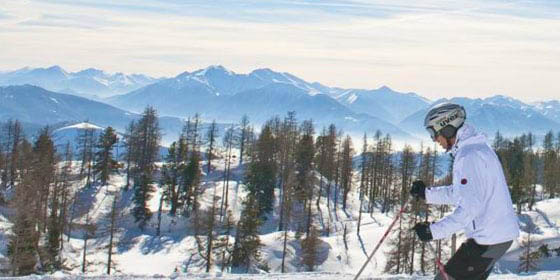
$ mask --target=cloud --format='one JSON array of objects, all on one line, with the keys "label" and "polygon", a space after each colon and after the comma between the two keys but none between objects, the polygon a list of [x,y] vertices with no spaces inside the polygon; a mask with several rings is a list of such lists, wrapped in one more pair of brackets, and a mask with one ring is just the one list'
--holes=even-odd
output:
[{"label": "cloud", "polygon": [[558,73],[560,34],[560,19],[553,15],[560,15],[560,7],[553,1],[538,0],[538,6],[526,1],[447,1],[433,0],[412,2],[403,0],[381,1],[344,1],[340,0],[310,1],[303,0],[239,1],[151,1],[61,0],[51,1],[12,2],[1,12],[10,16],[0,27],[0,41],[12,42],[0,46],[1,68],[20,68],[24,66],[59,64],[73,70],[94,67],[116,72],[142,72],[157,76],[174,76],[186,70],[193,70],[212,64],[221,64],[237,72],[247,72],[255,68],[266,67],[293,73],[309,80],[342,87],[376,88],[384,84],[405,91],[416,91],[434,99],[444,96],[467,95],[482,97],[499,91],[523,99],[550,97],[560,90],[553,73]]},{"label": "cloud", "polygon": [[45,27],[75,28],[88,29],[94,29],[106,27],[111,26],[115,26],[119,24],[118,22],[105,19],[99,17],[95,17],[87,15],[68,15],[46,14],[42,14],[40,17],[31,19],[23,20],[17,24],[24,26]]}]

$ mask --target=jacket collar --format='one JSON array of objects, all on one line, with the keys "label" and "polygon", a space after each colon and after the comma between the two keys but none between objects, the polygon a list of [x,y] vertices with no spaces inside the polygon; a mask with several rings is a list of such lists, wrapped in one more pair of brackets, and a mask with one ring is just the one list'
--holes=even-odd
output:
[{"label": "jacket collar", "polygon": [[470,144],[481,143],[487,143],[487,138],[484,134],[477,132],[475,128],[471,124],[465,123],[458,131],[456,141],[452,147],[450,151],[451,157],[455,157],[460,148]]}]

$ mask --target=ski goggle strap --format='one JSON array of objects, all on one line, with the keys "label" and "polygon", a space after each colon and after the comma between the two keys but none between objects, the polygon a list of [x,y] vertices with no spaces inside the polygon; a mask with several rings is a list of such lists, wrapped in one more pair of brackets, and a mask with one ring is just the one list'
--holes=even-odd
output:
[{"label": "ski goggle strap", "polygon": [[432,126],[427,127],[426,129],[429,133],[432,140],[435,141],[437,136],[437,134],[435,130],[434,130]]}]

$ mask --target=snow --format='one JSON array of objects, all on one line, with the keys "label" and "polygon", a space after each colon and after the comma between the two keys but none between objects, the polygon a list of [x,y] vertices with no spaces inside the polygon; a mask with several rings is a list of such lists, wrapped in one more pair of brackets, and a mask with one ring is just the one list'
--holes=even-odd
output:
[{"label": "snow", "polygon": [[50,96],[50,100],[51,100],[56,103],[59,104],[59,103],[55,98],[51,97]]},{"label": "snow", "polygon": [[349,104],[353,104],[357,99],[359,97],[355,94],[350,95],[347,99],[347,103]]},{"label": "snow", "polygon": [[[125,230],[117,235],[122,242],[116,248],[114,258],[117,270],[110,279],[189,279],[196,280],[217,279],[232,280],[236,279],[259,280],[284,279],[320,280],[329,279],[345,280],[353,278],[380,239],[394,217],[394,212],[382,213],[376,208],[373,214],[363,213],[359,237],[356,233],[360,202],[357,192],[351,192],[348,202],[348,208],[345,212],[339,206],[335,212],[331,203],[330,211],[323,197],[317,212],[317,219],[329,224],[331,229],[330,236],[321,236],[319,255],[321,262],[316,268],[317,272],[303,272],[299,264],[300,247],[294,232],[288,232],[291,238],[288,244],[289,253],[286,260],[287,274],[280,273],[282,250],[282,232],[276,232],[278,220],[278,200],[274,212],[261,228],[262,257],[269,265],[271,273],[254,275],[222,273],[219,265],[214,265],[210,273],[204,273],[205,268],[198,254],[192,232],[184,217],[166,215],[170,207],[164,203],[161,227],[162,236],[156,236],[155,231],[160,198],[163,191],[155,186],[157,190],[147,205],[154,214],[144,231],[139,230],[130,212],[133,206],[130,202],[134,191],[122,192],[121,201],[126,205],[120,226]],[[92,263],[85,274],[81,274],[81,258],[83,243],[81,230],[75,228],[70,237],[70,244],[65,242],[63,254],[71,271],[57,272],[49,277],[60,279],[105,279],[106,246],[109,239],[100,233],[101,229],[107,226],[107,219],[113,199],[113,194],[125,186],[126,174],[122,172],[113,176],[106,186],[95,185],[88,189],[83,188],[85,181],[76,181],[74,186],[82,202],[73,221],[78,225],[85,224],[86,216],[98,225],[98,234],[88,242],[88,261]],[[241,180],[243,172],[236,159],[232,164],[232,176],[228,182],[224,182],[223,173],[225,162],[222,157],[214,162],[215,170],[206,176],[201,186],[204,194],[200,200],[202,209],[210,206],[214,195],[221,197],[227,183],[229,187],[228,200],[235,220],[239,219],[241,212],[241,199],[247,195]],[[535,224],[538,230],[532,235],[537,245],[546,243],[553,248],[560,246],[560,207],[560,198],[538,201],[531,211],[525,211],[519,216],[522,227],[529,223]],[[527,233],[523,233],[506,254],[496,265],[495,270],[489,279],[560,279],[560,257],[552,257],[542,261],[539,267],[541,271],[528,274],[515,274],[520,252],[519,243]],[[361,279],[433,279],[433,275],[388,275],[383,272],[389,247],[386,240],[362,274]],[[3,209],[0,213],[0,260],[5,257],[7,236],[11,225]],[[345,249],[343,232],[346,226],[348,251]],[[40,276],[28,276],[20,279],[40,279]],[[458,236],[458,244],[465,239],[462,234]],[[79,166],[77,162],[73,165],[77,172]],[[88,123],[82,123],[74,126],[83,127]]]},{"label": "snow", "polygon": [[64,127],[59,129],[57,129],[57,131],[61,130],[70,129],[91,129],[102,130],[103,128],[87,122],[82,122],[73,125]]},{"label": "snow", "polygon": [[[168,276],[159,274],[148,274],[144,275],[137,273],[129,275],[96,276],[74,275],[70,275],[60,272],[56,272],[48,278],[61,279],[67,279],[71,280],[86,279],[98,280],[105,279],[125,280],[132,279],[159,280],[163,279],[192,280],[208,280],[212,279],[223,280],[313,280],[352,280],[355,275],[344,273],[322,273],[310,272],[290,273],[250,274],[252,275],[242,274],[222,274],[218,272],[209,274],[194,274],[190,273],[181,275],[177,273],[173,273]],[[560,272],[538,272],[533,273],[514,275],[510,274],[498,275],[493,274],[487,279],[494,280],[513,280],[517,279],[522,280],[548,280],[560,278]],[[389,280],[432,280],[433,276],[388,275],[381,275],[373,277],[360,277],[361,280],[380,280],[384,279]],[[13,277],[9,279],[43,279],[43,277],[36,275],[23,277]]]}]

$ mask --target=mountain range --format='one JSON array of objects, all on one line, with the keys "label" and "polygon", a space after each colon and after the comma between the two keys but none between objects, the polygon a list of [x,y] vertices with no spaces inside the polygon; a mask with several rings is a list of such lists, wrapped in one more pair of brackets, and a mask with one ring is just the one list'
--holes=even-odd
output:
[{"label": "mountain range", "polygon": [[[543,134],[550,130],[560,131],[560,102],[554,100],[528,104],[508,96],[498,95],[482,99],[462,97],[432,101],[412,92],[397,92],[386,86],[375,89],[347,89],[327,86],[316,82],[308,82],[289,73],[276,72],[267,68],[255,70],[247,74],[239,74],[220,66],[210,66],[193,72],[184,72],[172,78],[155,79],[145,75],[121,75],[125,77],[140,77],[129,92],[114,85],[113,90],[88,88],[88,96],[108,96],[94,101],[84,98],[75,86],[69,93],[83,97],[76,106],[76,96],[66,94],[63,99],[59,93],[28,85],[15,87],[11,86],[0,88],[1,108],[0,119],[15,118],[31,123],[47,123],[69,120],[88,120],[101,126],[110,125],[122,127],[149,105],[154,106],[160,115],[168,118],[167,129],[172,129],[180,120],[199,112],[206,121],[214,119],[223,123],[237,123],[244,114],[257,126],[276,115],[282,118],[288,111],[295,111],[298,119],[312,119],[318,129],[331,123],[335,124],[345,132],[357,136],[366,132],[370,134],[376,130],[391,134],[394,138],[408,140],[428,137],[422,126],[424,115],[432,105],[442,102],[456,102],[466,107],[468,120],[491,137],[498,130],[507,137],[530,131],[537,134]],[[37,84],[41,80],[41,87],[70,89],[68,82],[58,84],[65,77],[100,77],[107,74],[101,70],[89,69],[70,74],[57,66],[46,68],[17,70],[0,74],[0,84],[13,83]]]},{"label": "mountain range", "polygon": [[76,72],[68,72],[59,66],[54,66],[46,68],[30,68],[26,67],[18,70],[0,73],[0,86],[29,84],[38,86],[46,89],[52,91],[72,94],[89,98],[102,98],[118,94],[123,94],[155,82],[160,80],[149,76],[140,74],[127,75],[122,73],[117,73],[111,74],[101,70],[90,68]]},{"label": "mountain range", "polygon": [[[29,85],[15,86],[0,87],[0,121],[5,121],[11,119],[16,119],[22,122],[27,133],[42,126],[49,125],[55,128],[71,123],[82,122],[86,121],[92,124],[103,127],[111,126],[120,131],[124,131],[127,125],[133,120],[140,118],[139,114],[129,112],[112,106],[107,104],[73,95],[53,92],[44,89],[40,87]],[[181,131],[184,122],[180,118],[160,116],[159,120],[161,128],[165,130],[164,141],[176,140]]]}]

